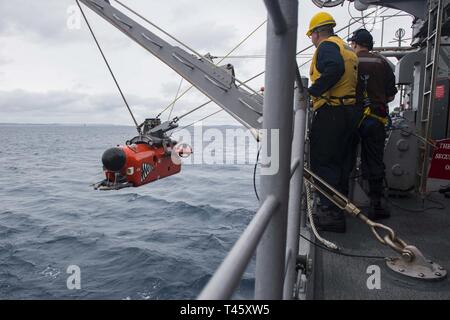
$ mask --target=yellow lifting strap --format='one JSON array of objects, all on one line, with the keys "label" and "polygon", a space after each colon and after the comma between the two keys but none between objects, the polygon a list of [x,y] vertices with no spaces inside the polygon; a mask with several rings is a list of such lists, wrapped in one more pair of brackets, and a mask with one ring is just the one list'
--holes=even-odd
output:
[{"label": "yellow lifting strap", "polygon": [[364,109],[363,117],[359,125],[360,126],[364,120],[368,117],[371,117],[379,121],[385,126],[387,126],[388,122],[388,118],[386,117],[381,117],[376,115],[372,113],[370,106],[369,106]]},{"label": "yellow lifting strap", "polygon": [[367,89],[367,82],[369,78],[370,77],[366,76],[364,77],[365,89],[363,93],[365,105],[364,106],[363,116],[358,126],[358,128],[360,127],[362,123],[367,117],[371,117],[379,121],[385,126],[387,126],[389,122],[388,117],[384,117],[378,116],[372,113],[371,106],[371,104]]}]

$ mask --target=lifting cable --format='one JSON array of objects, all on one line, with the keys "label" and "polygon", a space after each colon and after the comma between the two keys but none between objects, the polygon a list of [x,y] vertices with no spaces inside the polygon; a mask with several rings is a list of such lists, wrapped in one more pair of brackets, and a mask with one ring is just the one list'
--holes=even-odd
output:
[{"label": "lifting cable", "polygon": [[178,87],[177,92],[175,96],[174,100],[171,105],[170,114],[169,112],[168,120],[170,120],[174,107],[179,95],[184,79],[182,76]]},{"label": "lifting cable", "polygon": [[112,77],[121,96],[135,124],[137,130],[140,135],[141,133],[140,128],[128,103],[115,76],[105,55],[103,51],[87,18],[78,0],[75,0],[86,23],[95,42],[99,50],[108,69]]},{"label": "lifting cable", "polygon": [[196,124],[197,123],[202,121],[213,116],[214,115],[219,113],[223,111],[223,109],[220,109],[200,119],[195,121],[188,125],[182,127],[174,131],[173,133],[175,133],[179,131],[187,128]]},{"label": "lifting cable", "polygon": [[[206,102],[191,110],[176,118],[177,120],[177,122],[181,119],[196,111],[213,102],[214,101],[210,100]],[[199,120],[190,125],[192,125],[202,120]],[[213,114],[209,115],[212,116]]]}]

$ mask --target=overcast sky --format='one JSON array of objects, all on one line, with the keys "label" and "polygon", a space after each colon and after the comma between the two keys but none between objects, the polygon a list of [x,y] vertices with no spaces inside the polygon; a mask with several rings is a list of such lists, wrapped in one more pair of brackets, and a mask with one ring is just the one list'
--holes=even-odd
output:
[{"label": "overcast sky", "polygon": [[[67,22],[74,4],[75,0],[18,0],[12,1],[0,0],[0,44],[0,123],[69,123],[92,124],[132,124],[131,120],[85,24],[78,30],[68,29]],[[202,54],[209,53],[218,56],[224,55],[266,19],[266,11],[262,0],[153,0],[121,0],[137,11]],[[88,17],[138,120],[154,116],[174,99],[181,78],[168,67],[85,7]],[[309,39],[304,35],[311,16],[319,10],[309,0],[299,0],[299,10],[298,51],[310,44]],[[245,59],[233,58],[225,61],[234,64],[237,78],[245,80],[264,70],[264,59]],[[232,55],[263,55],[265,51],[265,41],[266,29],[265,25]],[[196,90],[192,91],[175,104],[174,115],[178,115],[209,100]],[[385,28],[385,46],[393,39],[396,28],[403,27],[410,37],[411,17],[404,17],[389,21]],[[337,18],[339,26],[347,25],[350,18],[347,5],[328,10]],[[186,118],[182,126],[216,111],[218,107],[212,104]],[[206,124],[236,124],[234,119],[222,112],[206,120]],[[257,90],[264,85],[264,77],[260,77],[249,84]],[[381,24],[377,24],[373,31],[377,44],[380,45]],[[355,16],[361,15],[351,7],[350,12]],[[308,58],[298,58],[299,64],[305,62]],[[307,76],[308,65],[301,70]],[[369,29],[374,19],[367,19]],[[183,82],[183,90],[189,86],[187,82]],[[352,30],[362,26],[357,23]],[[394,9],[387,13],[397,13]]]}]

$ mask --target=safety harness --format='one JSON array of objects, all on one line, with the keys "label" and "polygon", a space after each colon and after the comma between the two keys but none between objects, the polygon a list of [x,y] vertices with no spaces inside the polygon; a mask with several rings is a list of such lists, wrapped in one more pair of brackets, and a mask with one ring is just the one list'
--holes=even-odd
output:
[{"label": "safety harness", "polygon": [[389,121],[388,117],[382,117],[375,114],[374,114],[372,110],[373,106],[372,102],[370,100],[368,93],[368,81],[370,77],[369,75],[364,75],[360,77],[364,80],[363,103],[363,109],[364,107],[363,116],[358,127],[360,127],[362,123],[366,118],[370,117],[375,119],[382,123],[384,126],[388,126]]},{"label": "safety harness", "polygon": [[326,100],[329,105],[334,105],[332,102],[332,100],[338,100],[340,104],[338,104],[343,106],[346,105],[354,104],[352,103],[346,103],[346,100],[352,100],[356,99],[356,96],[352,95],[348,95],[340,97],[332,96],[327,97],[322,95],[318,97]]}]

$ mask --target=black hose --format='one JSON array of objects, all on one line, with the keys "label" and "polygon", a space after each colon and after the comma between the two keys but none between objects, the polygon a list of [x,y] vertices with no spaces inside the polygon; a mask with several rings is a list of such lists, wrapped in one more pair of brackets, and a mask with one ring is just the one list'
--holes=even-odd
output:
[{"label": "black hose", "polygon": [[261,146],[258,150],[256,159],[254,167],[253,176],[253,185],[255,194],[258,201],[260,201],[260,200],[257,189],[256,182],[256,172],[259,160],[260,153],[261,149]]}]

